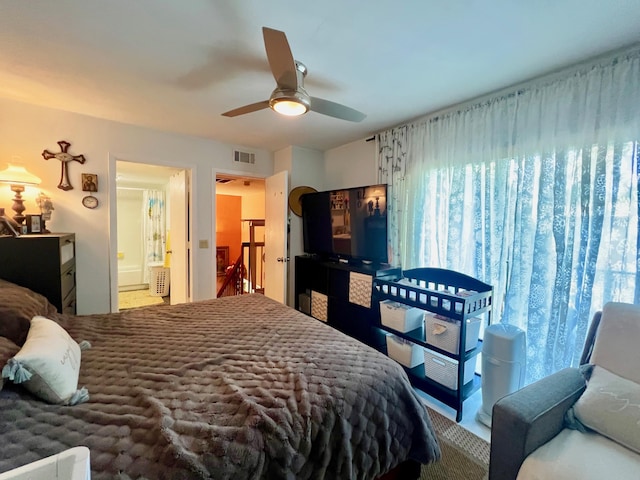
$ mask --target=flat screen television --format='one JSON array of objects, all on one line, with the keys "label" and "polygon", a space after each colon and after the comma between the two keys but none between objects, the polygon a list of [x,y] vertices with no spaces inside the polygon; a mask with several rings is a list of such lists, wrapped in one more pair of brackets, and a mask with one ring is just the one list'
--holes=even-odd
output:
[{"label": "flat screen television", "polygon": [[351,261],[366,261],[374,263],[388,263],[387,242],[387,186],[383,184],[311,193],[301,196],[304,252],[329,259],[343,259]]}]

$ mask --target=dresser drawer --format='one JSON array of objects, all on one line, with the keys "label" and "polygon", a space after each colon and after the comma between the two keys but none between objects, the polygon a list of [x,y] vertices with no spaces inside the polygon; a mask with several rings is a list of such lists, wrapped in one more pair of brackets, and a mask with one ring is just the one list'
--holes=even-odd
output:
[{"label": "dresser drawer", "polygon": [[69,293],[75,288],[76,284],[76,272],[75,263],[71,263],[68,269],[61,274],[61,294],[62,298],[66,298]]},{"label": "dresser drawer", "polygon": [[62,308],[62,313],[76,315],[76,293],[75,288],[63,299]]},{"label": "dresser drawer", "polygon": [[69,236],[60,239],[60,258],[61,272],[65,272],[70,268],[74,267],[75,263],[75,241],[73,236]]}]

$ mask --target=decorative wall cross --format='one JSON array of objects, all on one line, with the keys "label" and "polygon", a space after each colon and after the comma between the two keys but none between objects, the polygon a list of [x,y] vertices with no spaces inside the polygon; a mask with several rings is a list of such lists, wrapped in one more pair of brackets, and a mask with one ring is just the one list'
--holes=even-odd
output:
[{"label": "decorative wall cross", "polygon": [[45,149],[42,154],[45,160],[55,158],[61,162],[61,175],[58,187],[59,188],[66,191],[73,189],[73,187],[70,183],[68,175],[68,162],[72,161],[76,161],[83,165],[86,160],[84,155],[70,155],[67,151],[71,144],[65,141],[58,141],[61,151],[56,153],[51,152]]}]

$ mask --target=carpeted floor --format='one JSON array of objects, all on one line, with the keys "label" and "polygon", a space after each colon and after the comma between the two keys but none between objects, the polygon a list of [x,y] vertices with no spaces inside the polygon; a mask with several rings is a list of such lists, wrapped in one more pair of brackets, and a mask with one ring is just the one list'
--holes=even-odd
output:
[{"label": "carpeted floor", "polygon": [[124,291],[118,293],[118,298],[119,310],[121,310],[139,307],[166,303],[165,297],[151,296],[148,289],[143,290]]},{"label": "carpeted floor", "polygon": [[433,422],[442,452],[442,457],[440,461],[429,465],[423,466],[421,472],[421,480],[487,480],[488,472],[490,445],[488,443],[432,409],[428,410]]}]

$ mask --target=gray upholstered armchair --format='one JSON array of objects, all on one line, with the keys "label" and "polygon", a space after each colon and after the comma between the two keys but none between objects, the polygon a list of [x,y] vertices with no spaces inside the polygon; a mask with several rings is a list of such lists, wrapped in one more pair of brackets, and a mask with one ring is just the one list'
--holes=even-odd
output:
[{"label": "gray upholstered armchair", "polygon": [[493,407],[489,480],[537,479],[638,478],[640,470],[640,344],[640,306],[609,302],[594,317],[587,336],[581,359],[581,365],[592,364],[596,367],[584,369],[586,376],[577,368],[567,368],[500,399]]}]

